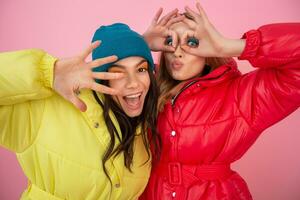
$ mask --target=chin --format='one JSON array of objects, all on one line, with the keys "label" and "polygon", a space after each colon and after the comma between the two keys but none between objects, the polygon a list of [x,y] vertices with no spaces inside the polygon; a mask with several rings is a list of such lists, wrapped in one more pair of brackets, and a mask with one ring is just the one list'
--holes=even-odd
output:
[{"label": "chin", "polygon": [[172,73],[171,77],[175,80],[179,81],[183,81],[188,79],[190,79],[183,76],[181,75],[183,74],[177,73]]},{"label": "chin", "polygon": [[137,111],[125,111],[125,112],[128,117],[132,117],[131,118],[140,116],[142,112],[141,110]]}]

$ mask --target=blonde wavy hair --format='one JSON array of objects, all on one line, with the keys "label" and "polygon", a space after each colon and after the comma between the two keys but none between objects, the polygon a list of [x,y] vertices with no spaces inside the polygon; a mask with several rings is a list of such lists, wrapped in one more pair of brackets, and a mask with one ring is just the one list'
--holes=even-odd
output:
[{"label": "blonde wavy hair", "polygon": [[[160,63],[158,69],[157,77],[157,81],[160,93],[158,101],[158,110],[159,112],[163,110],[164,106],[171,98],[177,94],[182,87],[188,80],[184,81],[182,81],[174,80],[172,77],[168,72],[166,65],[164,53],[162,53],[160,57]],[[209,57],[205,59],[205,65],[204,70],[197,76],[204,76],[220,66],[221,66],[228,63],[233,60],[231,59],[233,58],[223,58]]]},{"label": "blonde wavy hair", "polygon": [[[182,87],[188,80],[184,81],[182,81],[174,80],[168,72],[166,66],[165,57],[163,52],[160,57],[160,61],[159,68],[157,76],[157,81],[159,89],[160,94],[158,100],[158,110],[159,112],[163,110],[164,106],[171,98],[177,94]],[[206,57],[205,60],[205,66],[203,70],[198,76],[204,76],[220,66],[224,65],[232,61],[234,59],[232,58]],[[186,12],[187,13],[180,14],[191,20],[195,21],[193,17],[194,16],[192,16]]]}]

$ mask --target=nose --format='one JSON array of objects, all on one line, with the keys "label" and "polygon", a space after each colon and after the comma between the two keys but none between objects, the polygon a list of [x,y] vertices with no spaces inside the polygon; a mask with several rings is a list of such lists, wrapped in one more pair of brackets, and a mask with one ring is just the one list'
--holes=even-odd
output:
[{"label": "nose", "polygon": [[175,48],[174,56],[177,58],[181,58],[183,55],[183,50],[180,45],[177,45],[176,50]]},{"label": "nose", "polygon": [[127,77],[126,88],[129,89],[137,88],[139,84],[139,81],[137,77],[135,76],[137,75],[131,74],[132,75],[128,74]]}]

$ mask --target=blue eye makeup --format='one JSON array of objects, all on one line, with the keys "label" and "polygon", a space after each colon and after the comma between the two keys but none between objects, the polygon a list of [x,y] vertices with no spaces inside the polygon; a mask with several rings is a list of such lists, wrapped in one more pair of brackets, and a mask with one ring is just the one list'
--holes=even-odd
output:
[{"label": "blue eye makeup", "polygon": [[165,45],[170,46],[172,46],[173,42],[173,40],[171,36],[168,36],[165,41]]},{"label": "blue eye makeup", "polygon": [[193,37],[189,38],[187,41],[187,45],[191,47],[197,47],[199,44],[199,40],[197,38]]}]

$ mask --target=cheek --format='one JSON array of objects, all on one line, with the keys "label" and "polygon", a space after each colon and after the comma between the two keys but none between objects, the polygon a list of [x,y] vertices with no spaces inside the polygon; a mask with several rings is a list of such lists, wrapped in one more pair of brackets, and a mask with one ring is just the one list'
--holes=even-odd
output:
[{"label": "cheek", "polygon": [[165,66],[169,74],[171,74],[172,70],[170,68],[170,64],[172,60],[172,55],[168,53],[166,53],[164,54]]},{"label": "cheek", "polygon": [[205,59],[203,58],[196,57],[192,56],[189,56],[186,63],[186,64],[191,67],[189,68],[194,70],[192,71],[202,71],[202,70],[204,67],[205,63]]},{"label": "cheek", "polygon": [[150,78],[148,73],[147,75],[144,75],[146,76],[142,78],[141,81],[143,84],[146,91],[148,91],[148,90],[150,86]]},{"label": "cheek", "polygon": [[180,73],[181,74],[177,74],[180,78],[180,80],[185,80],[196,77],[197,76],[202,73],[205,63],[205,59],[200,57],[196,57],[192,55],[186,55],[185,58],[185,66]]},{"label": "cheek", "polygon": [[110,80],[109,82],[109,86],[114,89],[119,89],[123,87],[124,85],[124,81],[121,79],[117,80]]},{"label": "cheek", "polygon": [[195,65],[204,65],[205,63],[205,58],[200,57],[189,54],[186,54],[186,60],[190,63],[188,64]]},{"label": "cheek", "polygon": [[172,54],[168,53],[166,53],[164,54],[164,58],[167,66],[168,64],[169,66],[169,62],[170,63],[172,58]]},{"label": "cheek", "polygon": [[150,79],[149,72],[147,73],[138,73],[136,79],[137,77],[138,85],[139,85],[138,88],[144,90],[142,91],[147,92],[150,86]]}]

